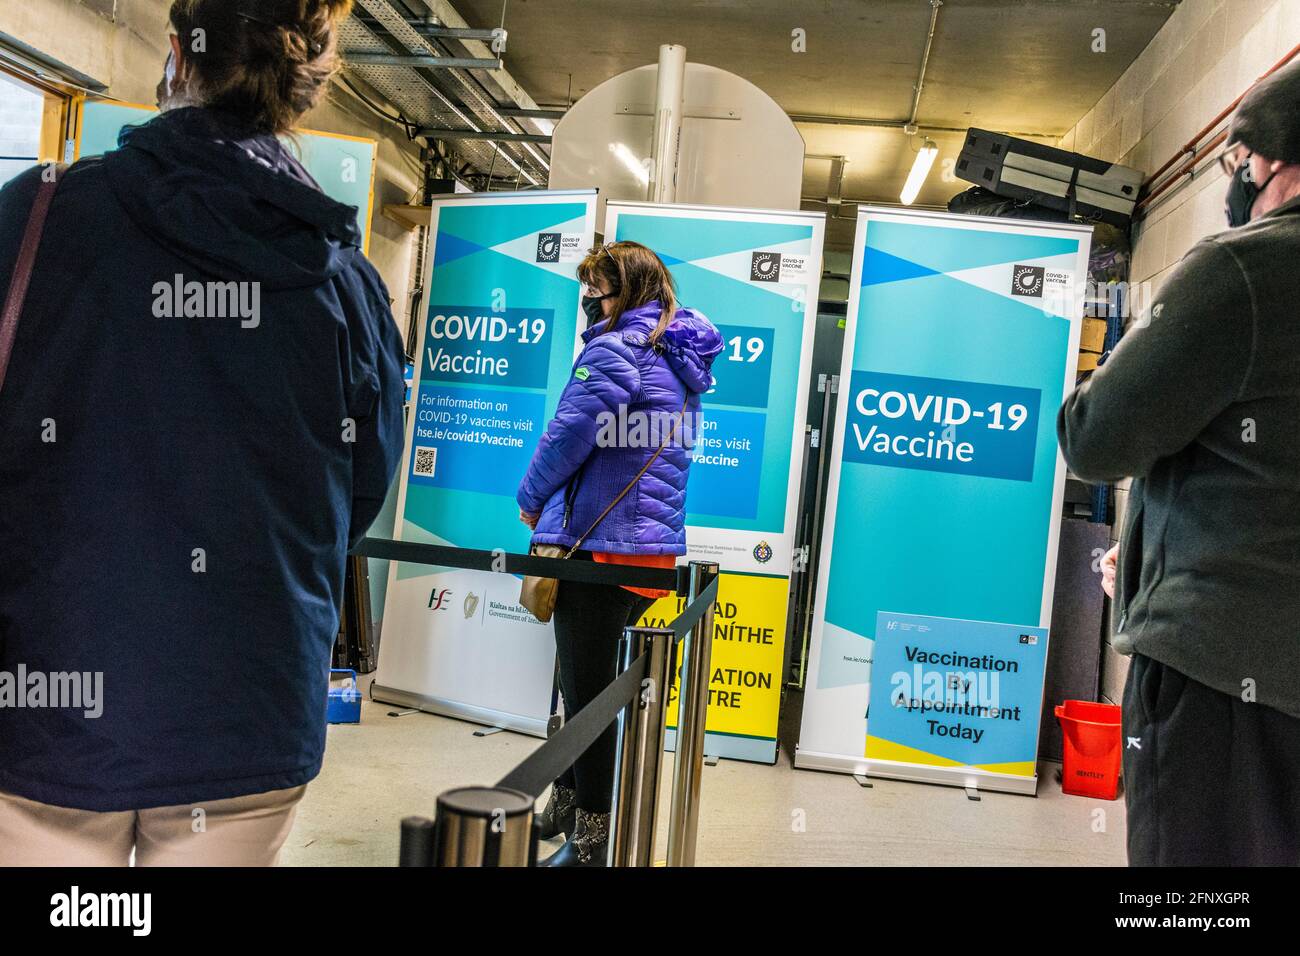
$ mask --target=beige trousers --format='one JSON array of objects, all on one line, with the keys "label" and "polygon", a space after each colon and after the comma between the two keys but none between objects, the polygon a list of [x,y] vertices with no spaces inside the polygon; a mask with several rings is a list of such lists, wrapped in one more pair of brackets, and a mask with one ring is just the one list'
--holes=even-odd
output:
[{"label": "beige trousers", "polygon": [[119,812],[95,812],[45,805],[0,791],[0,866],[128,866],[134,849],[136,866],[274,866],[293,823],[296,807],[306,790],[305,786],[198,804]]}]

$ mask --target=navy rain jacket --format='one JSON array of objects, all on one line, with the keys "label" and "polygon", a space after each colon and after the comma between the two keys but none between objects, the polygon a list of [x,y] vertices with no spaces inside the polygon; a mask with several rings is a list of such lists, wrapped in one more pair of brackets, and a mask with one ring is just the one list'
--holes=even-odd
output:
[{"label": "navy rain jacket", "polygon": [[[329,199],[275,138],[247,133],[213,111],[187,107],[124,132],[120,149],[79,162],[64,176],[50,213],[0,403],[0,790],[45,803],[96,811],[130,810],[221,799],[302,785],[317,775],[324,754],[327,679],[349,542],[359,541],[379,510],[401,453],[404,352],[382,280],[362,254],[355,210]],[[185,282],[255,282],[258,319],[171,316],[177,275]],[[87,717],[85,707],[17,707],[14,681],[25,673],[21,704],[39,702],[33,673],[102,674],[102,715]],[[34,169],[0,190],[0,294],[7,289],[40,173]]]}]

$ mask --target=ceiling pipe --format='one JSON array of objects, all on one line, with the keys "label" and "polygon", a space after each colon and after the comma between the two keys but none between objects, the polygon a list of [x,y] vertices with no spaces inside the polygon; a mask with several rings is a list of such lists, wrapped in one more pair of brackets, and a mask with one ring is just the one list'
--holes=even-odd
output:
[{"label": "ceiling pipe", "polygon": [[554,109],[540,108],[532,109],[513,107],[497,107],[495,111],[503,117],[516,118],[549,119],[558,122],[568,111],[564,109]]},{"label": "ceiling pipe", "polygon": [[498,58],[473,58],[409,54],[405,55],[344,51],[343,56],[346,65],[367,66],[385,66],[439,69],[502,69],[502,61]]},{"label": "ceiling pipe", "polygon": [[943,0],[930,0],[932,9],[927,36],[914,90],[911,112],[907,124],[908,128],[916,126],[924,83],[935,35],[939,11],[943,4]]},{"label": "ceiling pipe", "polygon": [[[844,125],[877,128],[896,129],[905,129],[908,125],[907,120],[897,120],[817,114],[787,113],[788,117],[796,124],[819,125]],[[966,134],[969,127],[960,127],[923,124],[916,126],[917,131],[929,132]],[[1038,132],[999,130],[1007,135],[1020,138],[1059,139],[1060,134],[1047,134]]]},{"label": "ceiling pipe", "polygon": [[470,140],[549,144],[552,140],[551,135],[515,132],[468,130],[441,128],[422,128],[416,131],[417,137],[448,140]]},{"label": "ceiling pipe", "polygon": [[[940,204],[929,204],[917,202],[906,207],[896,199],[856,198],[841,198],[840,209],[850,206],[882,206],[894,208],[906,208],[939,211],[946,211],[948,206]],[[824,197],[806,195],[801,197],[801,202],[811,204],[830,205]],[[834,218],[841,220],[853,220],[857,214],[855,208],[855,215],[835,215]]]},{"label": "ceiling pipe", "polygon": [[647,185],[647,201],[671,204],[676,201],[677,176],[680,146],[686,63],[686,48],[679,44],[660,45],[657,72],[655,113],[649,181]]},{"label": "ceiling pipe", "polygon": [[[830,125],[849,125],[903,130],[913,136],[918,130],[917,122],[921,98],[933,45],[939,12],[944,0],[930,0],[931,12],[925,43],[914,87],[910,113],[906,120],[846,117],[821,114],[787,114],[792,122],[799,123]],[[965,129],[946,127],[925,127],[929,130],[945,132],[966,132]]]},{"label": "ceiling pipe", "polygon": [[[406,26],[425,37],[446,38],[463,40],[468,39],[491,41],[501,35],[494,29],[480,29],[465,27],[451,27],[444,24],[434,15],[423,17],[398,17]],[[361,22],[367,25],[382,23],[379,19],[363,10],[358,10],[353,12]]]},{"label": "ceiling pipe", "polygon": [[902,129],[906,125],[906,121],[870,118],[864,118],[818,114],[788,113],[790,120],[795,123],[822,125],[847,125],[867,127],[890,128]]},{"label": "ceiling pipe", "polygon": [[[1140,214],[1156,199],[1183,177],[1194,173],[1205,154],[1226,141],[1228,132],[1222,131],[1203,147],[1199,145],[1206,136],[1232,114],[1240,103],[1254,86],[1292,61],[1300,52],[1300,45],[1297,45],[1222,111],[1147,179],[1142,185],[1147,194],[1138,202],[1137,210]],[[1156,186],[1156,182],[1185,156],[1191,158]]]},{"label": "ceiling pipe", "polygon": [[[908,121],[879,118],[846,116],[828,114],[786,113],[793,123],[807,125],[842,125],[890,129],[905,129]],[[550,119],[558,121],[569,111],[564,107],[540,107],[533,109],[498,107],[497,111],[502,117]],[[1020,138],[1058,140],[1061,134],[1010,130],[997,130],[1007,135]],[[922,132],[966,134],[969,127],[920,124],[917,129]]]},{"label": "ceiling pipe", "polygon": [[[1209,153],[1227,140],[1228,133],[1226,129],[1221,131],[1199,151],[1194,150],[1191,158],[1166,179],[1154,190],[1141,199],[1136,207],[1136,212],[1140,217],[1144,215],[1147,208],[1160,196],[1176,184],[1182,177],[1195,174],[1197,168]],[[1175,156],[1175,161],[1180,157]]]}]

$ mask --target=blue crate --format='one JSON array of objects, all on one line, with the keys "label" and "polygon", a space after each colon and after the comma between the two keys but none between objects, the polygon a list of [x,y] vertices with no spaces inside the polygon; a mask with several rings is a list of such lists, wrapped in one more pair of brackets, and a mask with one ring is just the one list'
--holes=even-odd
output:
[{"label": "blue crate", "polygon": [[357,684],[357,676],[355,670],[347,669],[331,669],[330,674],[346,674],[351,676],[351,685],[330,686],[328,693],[327,708],[327,721],[332,724],[360,722],[362,697]]}]

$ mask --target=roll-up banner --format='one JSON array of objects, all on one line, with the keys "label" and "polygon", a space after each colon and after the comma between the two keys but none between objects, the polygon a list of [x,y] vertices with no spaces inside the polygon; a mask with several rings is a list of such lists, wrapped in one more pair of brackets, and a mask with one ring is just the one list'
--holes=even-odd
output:
[{"label": "roll-up banner", "polygon": [[[657,252],[676,279],[681,305],[699,310],[720,329],[726,346],[713,365],[715,387],[702,398],[702,424],[690,472],[686,498],[688,560],[716,560],[723,569],[715,615],[705,747],[709,755],[774,763],[785,653],[786,620],[807,399],[825,223],[823,214],[611,201],[607,203],[606,240],[636,240]],[[661,627],[679,614],[683,602],[669,597],[651,607],[644,622]],[[668,746],[674,746],[677,709],[675,684],[667,706]]]},{"label": "roll-up banner", "polygon": [[[477,549],[527,552],[531,533],[520,521],[515,493],[568,379],[579,344],[580,287],[575,267],[594,242],[595,190],[475,194],[439,198],[433,203],[413,394],[400,481],[395,536],[400,540]],[[520,579],[499,573],[393,563],[390,567],[374,698],[545,737],[554,680],[555,649],[552,625],[539,623],[518,602]]]},{"label": "roll-up banner", "polygon": [[[303,129],[297,129],[281,138],[287,150],[298,159],[316,181],[324,193],[337,201],[357,208],[357,221],[363,240],[363,252],[368,253],[374,193],[375,168],[378,154],[378,143],[375,139]],[[92,100],[85,100],[77,116],[75,139],[75,155],[77,159],[105,153],[118,148],[118,138],[124,127],[146,123],[159,114],[156,106]]]},{"label": "roll-up banner", "polygon": [[807,686],[796,766],[1021,793],[1035,792],[1037,743],[1065,473],[1055,433],[1056,412],[1074,382],[1091,228],[861,207],[859,213]]}]

